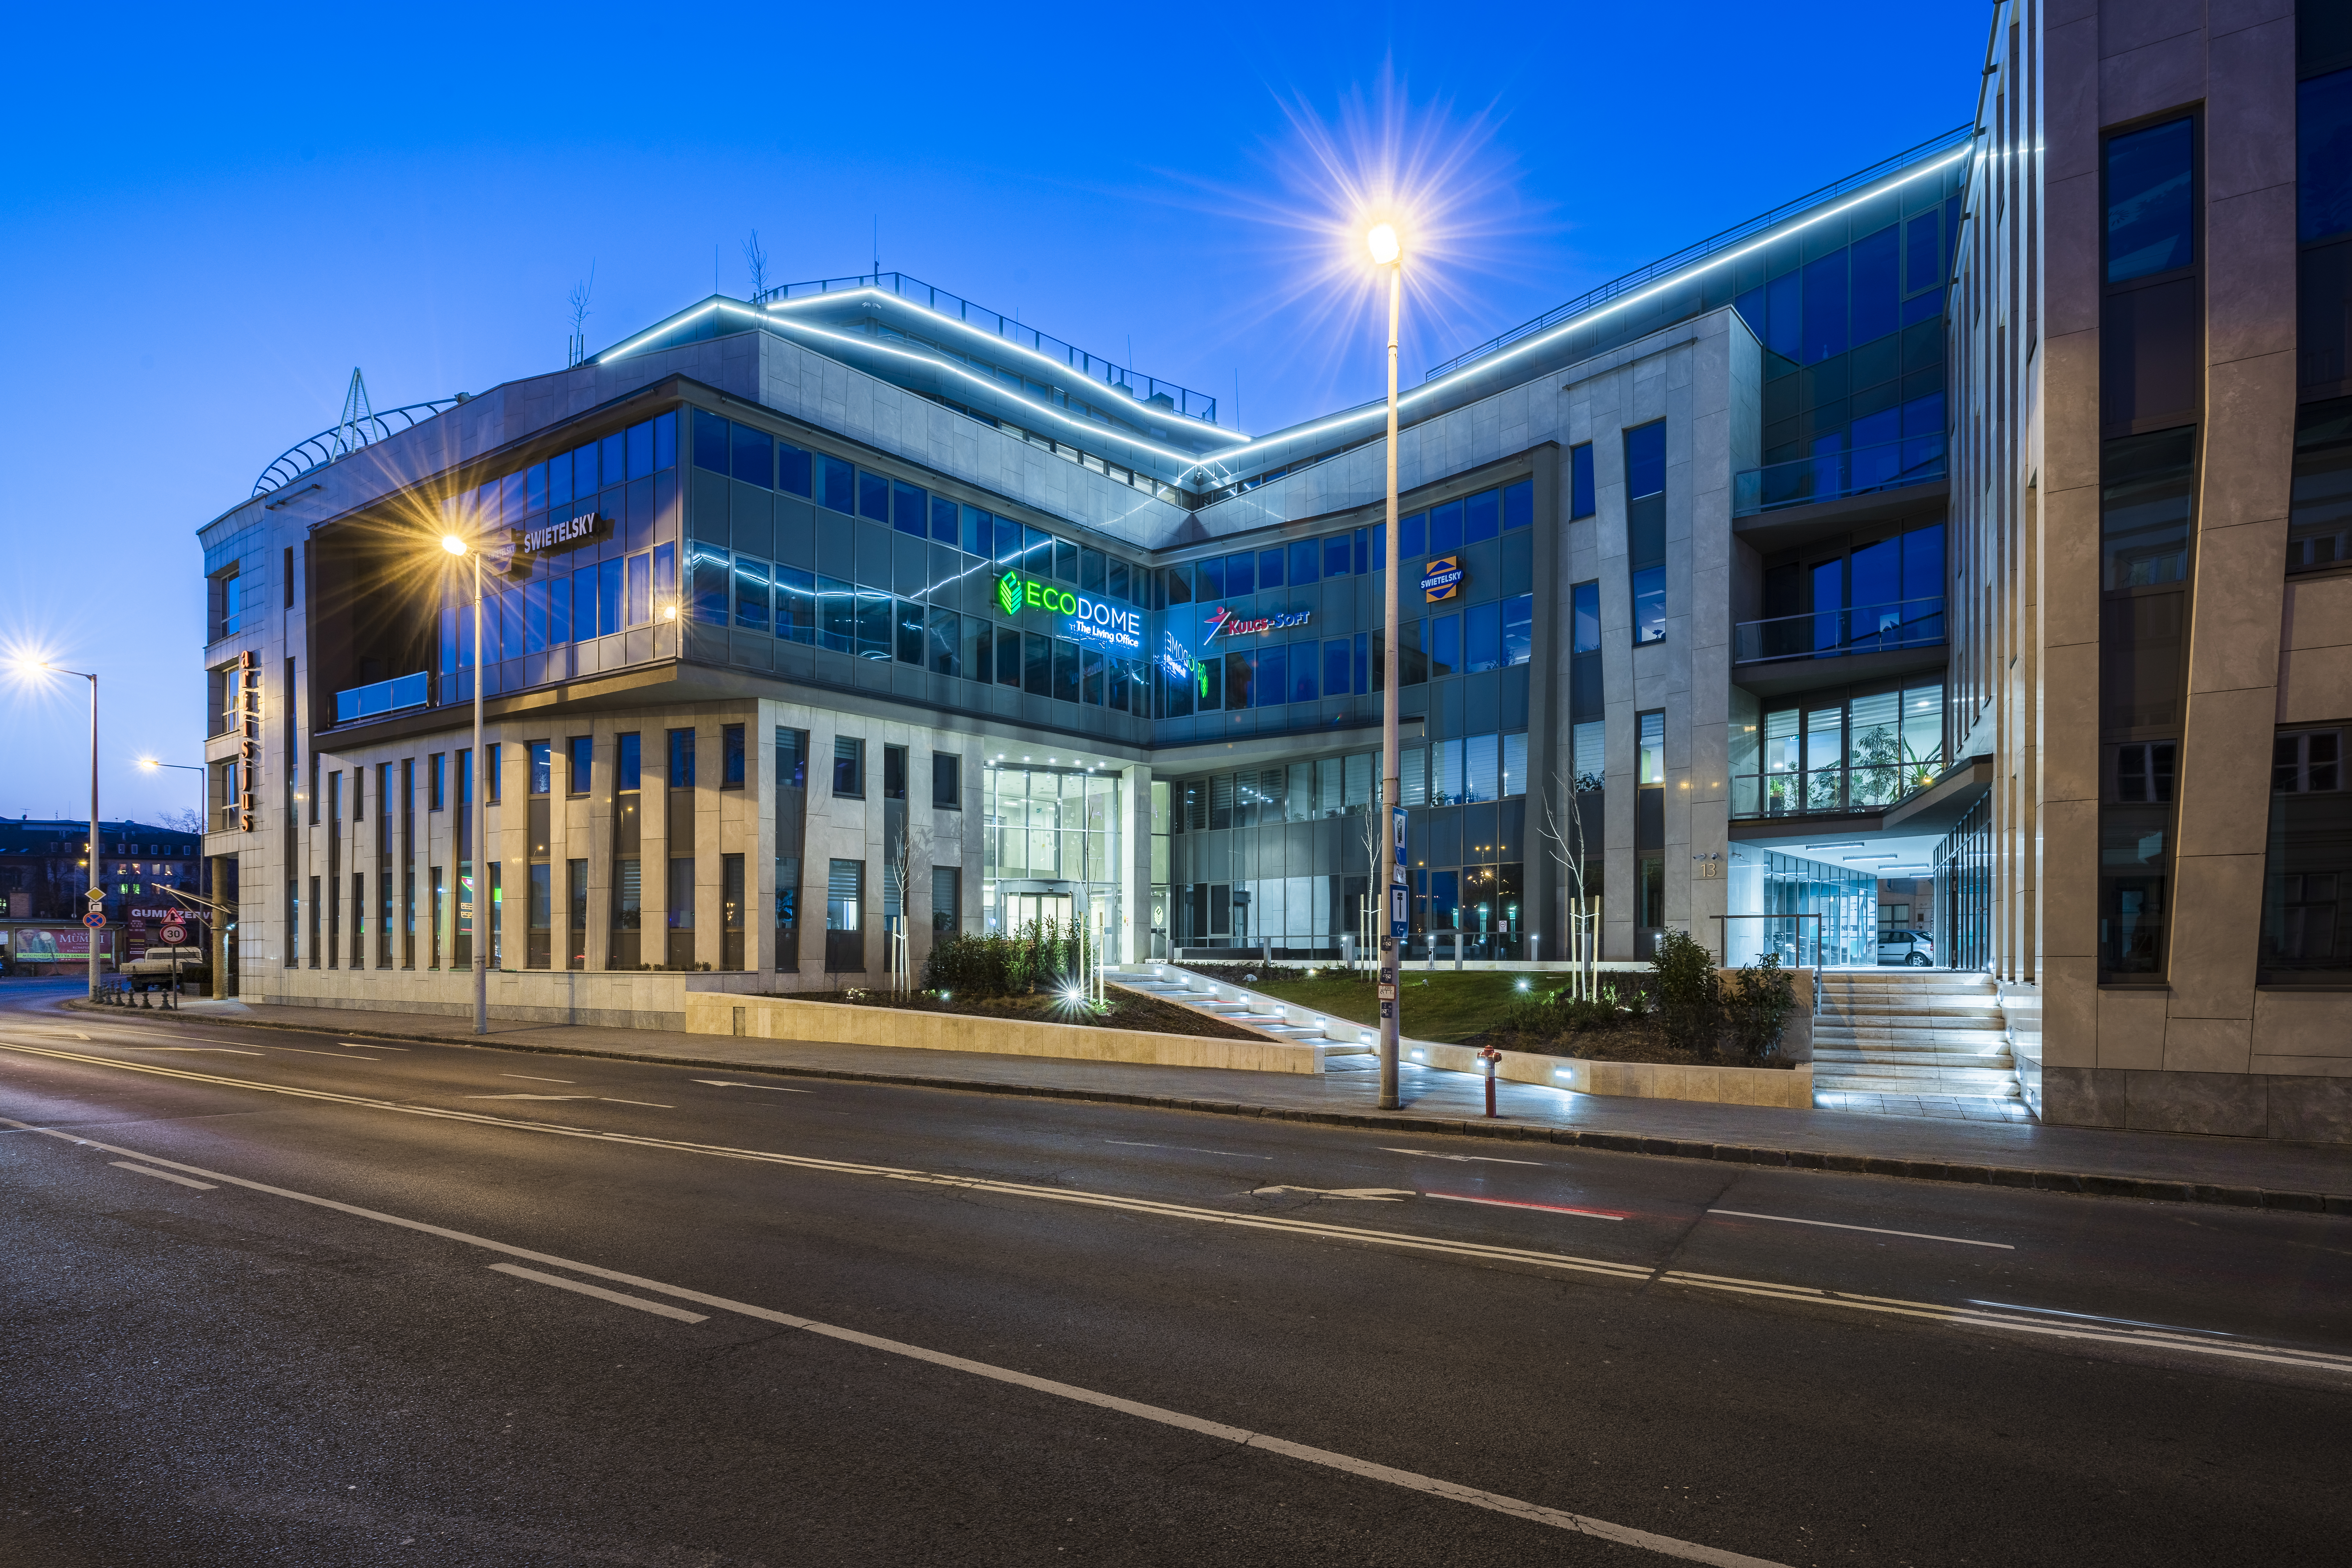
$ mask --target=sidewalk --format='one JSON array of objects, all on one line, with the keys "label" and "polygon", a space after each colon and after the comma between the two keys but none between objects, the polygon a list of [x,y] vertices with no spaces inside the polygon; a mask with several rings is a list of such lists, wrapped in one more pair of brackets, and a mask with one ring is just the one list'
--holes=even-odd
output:
[{"label": "sidewalk", "polygon": [[1499,1120],[1485,1120],[1480,1079],[1405,1065],[1401,1087],[1405,1110],[1378,1111],[1376,1072],[1339,1071],[1316,1076],[1173,1068],[493,1020],[487,1037],[472,1036],[467,1020],[435,1015],[203,1002],[174,1013],[92,1009],[108,1024],[160,1021],[302,1029],[351,1038],[407,1039],[986,1092],[1109,1102],[1443,1134],[1537,1140],[1612,1151],[2127,1197],[2352,1215],[2352,1147],[2011,1123],[1958,1121],[1585,1095],[1505,1082],[1497,1085]]}]

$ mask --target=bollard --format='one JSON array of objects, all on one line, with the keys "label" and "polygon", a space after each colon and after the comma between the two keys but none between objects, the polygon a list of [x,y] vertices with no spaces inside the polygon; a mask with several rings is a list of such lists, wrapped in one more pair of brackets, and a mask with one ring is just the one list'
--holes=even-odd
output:
[{"label": "bollard", "polygon": [[1496,1074],[1501,1057],[1501,1053],[1492,1047],[1486,1047],[1477,1055],[1484,1067],[1486,1075],[1486,1115],[1489,1120],[1497,1118],[1496,1102]]}]

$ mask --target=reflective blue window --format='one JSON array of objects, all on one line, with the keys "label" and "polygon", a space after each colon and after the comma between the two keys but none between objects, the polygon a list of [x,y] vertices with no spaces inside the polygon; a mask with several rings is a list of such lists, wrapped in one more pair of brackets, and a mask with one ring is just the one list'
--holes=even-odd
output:
[{"label": "reflective blue window", "polygon": [[1323,667],[1322,688],[1325,696],[1340,696],[1349,694],[1351,689],[1350,643],[1347,638],[1326,641],[1323,646]]},{"label": "reflective blue window", "polygon": [[[695,466],[720,473],[729,472],[730,465],[729,448],[729,422],[715,415],[696,409],[693,413],[693,455]],[[591,476],[586,488],[594,489],[594,481]]]},{"label": "reflective blue window", "polygon": [[1799,357],[1802,346],[1802,276],[1792,272],[1772,280],[1767,285],[1768,312],[1767,347],[1773,353],[1792,360]]},{"label": "reflective blue window", "polygon": [[957,504],[944,498],[933,496],[929,502],[930,536],[934,541],[951,545],[957,544],[960,539],[959,510]]},{"label": "reflective blue window", "polygon": [[1233,597],[1240,597],[1255,591],[1255,559],[1254,553],[1241,552],[1224,558],[1224,595]]},{"label": "reflective blue window", "polygon": [[928,535],[928,498],[926,493],[915,486],[895,481],[892,487],[892,524],[896,530],[920,538]]},{"label": "reflective blue window", "polygon": [[819,503],[827,509],[847,515],[854,511],[855,470],[852,465],[837,458],[820,455],[816,459]]},{"label": "reflective blue window", "polygon": [[2109,140],[2106,145],[2106,280],[2114,282],[2170,271],[2193,262],[2192,121],[2184,118]]},{"label": "reflective blue window", "polygon": [[1262,649],[1256,656],[1255,677],[1255,693],[1257,705],[1276,705],[1288,700],[1287,649],[1280,647]]},{"label": "reflective blue window", "polygon": [[628,476],[632,479],[648,477],[655,469],[653,430],[653,421],[645,421],[632,426],[625,432],[627,451]]},{"label": "reflective blue window", "polygon": [[1257,552],[1257,575],[1259,588],[1269,588],[1284,585],[1285,551],[1279,547]]},{"label": "reflective blue window", "polygon": [[1463,534],[1464,543],[1472,543],[1497,537],[1500,524],[1500,490],[1486,490],[1467,498],[1464,503]]},{"label": "reflective blue window", "polygon": [[1854,242],[1852,247],[1852,341],[1857,344],[1868,342],[1896,330],[1899,300],[1897,226],[1890,226]]},{"label": "reflective blue window", "polygon": [[1322,576],[1338,577],[1350,574],[1352,564],[1351,536],[1346,532],[1327,537],[1323,542]]},{"label": "reflective blue window", "polygon": [[1911,218],[1905,226],[1905,291],[1906,295],[1942,285],[1944,279],[1940,259],[1941,254],[1937,214],[1931,211]]},{"label": "reflective blue window", "polygon": [[688,566],[691,614],[694,620],[701,624],[723,626],[728,624],[729,552],[697,544],[691,547]]},{"label": "reflective blue window", "polygon": [[1624,432],[1624,439],[1628,499],[1637,499],[1664,490],[1665,447],[1665,422],[1656,421]]},{"label": "reflective blue window", "polygon": [[782,567],[777,568],[775,636],[802,644],[814,643],[816,636],[815,579],[811,572],[800,569]]},{"label": "reflective blue window", "polygon": [[860,470],[856,477],[857,483],[858,516],[886,523],[889,521],[889,481],[886,477]]},{"label": "reflective blue window", "polygon": [[1318,697],[1317,646],[1313,641],[1292,645],[1289,650],[1288,668],[1290,685],[1290,701],[1314,701]]},{"label": "reflective blue window", "polygon": [[1636,644],[1663,640],[1665,629],[1665,567],[1644,568],[1631,574],[1634,618],[1633,639]]},{"label": "reflective blue window", "polygon": [[735,598],[735,623],[738,626],[765,632],[771,631],[769,563],[738,555],[735,560],[734,580]]},{"label": "reflective blue window", "polygon": [[1431,509],[1428,514],[1428,529],[1427,548],[1431,553],[1444,553],[1458,550],[1463,541],[1463,502],[1455,500]]},{"label": "reflective blue window", "polygon": [[992,558],[998,566],[1008,569],[1018,568],[1023,561],[1023,542],[1021,526],[1016,522],[1002,517],[993,517],[992,523],[994,544]]},{"label": "reflective blue window", "polygon": [[1532,609],[1533,596],[1531,593],[1513,596],[1504,601],[1502,607],[1502,634],[1503,661],[1506,666],[1528,663],[1531,658],[1532,637]]},{"label": "reflective blue window", "polygon": [[1534,481],[1523,480],[1504,489],[1501,493],[1501,527],[1506,531],[1532,526]]},{"label": "reflective blue window", "polygon": [[1465,670],[1471,674],[1501,668],[1504,662],[1502,631],[1502,604],[1498,601],[1470,606],[1464,614],[1464,658]]},{"label": "reflective blue window", "polygon": [[654,436],[654,466],[656,470],[671,468],[677,464],[677,416],[675,410],[659,416],[652,422]]},{"label": "reflective blue window", "polygon": [[1842,250],[1808,264],[1803,269],[1803,333],[1800,358],[1803,363],[1811,364],[1845,351],[1848,346],[1848,255]]},{"label": "reflective blue window", "polygon": [[1461,617],[1457,615],[1435,616],[1431,620],[1428,648],[1429,672],[1433,678],[1461,673],[1463,668],[1461,643]]},{"label": "reflective blue window", "polygon": [[1588,442],[1572,447],[1570,454],[1570,518],[1576,520],[1594,515],[1596,509],[1592,446]]},{"label": "reflective blue window", "polygon": [[2352,68],[2301,81],[2298,89],[2298,228],[2301,240],[2317,240],[2352,230]]},{"label": "reflective blue window", "polygon": [[966,553],[985,558],[992,556],[993,549],[992,518],[982,510],[969,505],[960,508],[963,532],[961,546]]},{"label": "reflective blue window", "polygon": [[776,489],[805,498],[813,496],[813,457],[808,450],[780,441],[776,445],[778,475]]},{"label": "reflective blue window", "polygon": [[1287,581],[1293,586],[1315,583],[1318,577],[1318,551],[1315,541],[1304,541],[1292,543],[1288,548]]},{"label": "reflective blue window", "polygon": [[773,488],[772,440],[767,434],[746,426],[735,425],[732,428],[732,473],[735,478],[765,488]]},{"label": "reflective blue window", "polygon": [[547,466],[549,507],[553,508],[567,506],[572,499],[572,454],[566,453],[551,459]]},{"label": "reflective blue window", "polygon": [[1416,513],[1399,520],[1399,560],[1408,563],[1428,553],[1427,514]]}]

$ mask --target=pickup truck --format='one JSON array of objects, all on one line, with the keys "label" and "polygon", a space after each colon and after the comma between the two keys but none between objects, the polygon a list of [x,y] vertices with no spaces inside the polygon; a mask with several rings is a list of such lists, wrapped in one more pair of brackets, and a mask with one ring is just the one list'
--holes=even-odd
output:
[{"label": "pickup truck", "polygon": [[125,987],[136,993],[172,985],[176,963],[177,978],[183,989],[204,989],[209,981],[208,954],[204,947],[194,945],[172,946],[150,945],[142,955],[124,963],[120,973]]}]

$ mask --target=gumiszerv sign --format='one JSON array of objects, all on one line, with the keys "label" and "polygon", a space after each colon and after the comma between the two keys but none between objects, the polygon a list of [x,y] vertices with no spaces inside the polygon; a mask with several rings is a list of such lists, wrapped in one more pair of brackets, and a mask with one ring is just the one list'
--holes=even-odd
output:
[{"label": "gumiszerv sign", "polygon": [[611,535],[611,518],[591,510],[568,519],[548,522],[537,528],[518,531],[520,550],[529,553],[539,554],[565,550]]},{"label": "gumiszerv sign", "polygon": [[1137,610],[1006,572],[998,581],[995,593],[999,604],[1008,616],[1016,616],[1024,610],[1043,610],[1055,616],[1059,632],[1067,637],[1126,654],[1140,653],[1142,643],[1142,617]]}]

